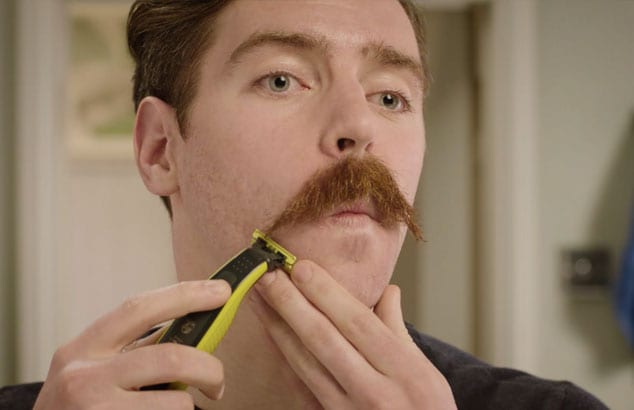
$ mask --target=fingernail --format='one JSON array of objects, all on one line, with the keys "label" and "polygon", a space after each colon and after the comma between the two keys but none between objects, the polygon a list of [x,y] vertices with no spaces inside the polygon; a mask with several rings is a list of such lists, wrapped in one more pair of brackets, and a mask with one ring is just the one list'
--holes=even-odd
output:
[{"label": "fingernail", "polygon": [[272,271],[273,272],[268,272],[263,275],[258,281],[256,285],[260,287],[267,286],[269,285],[274,281],[276,272]]},{"label": "fingernail", "polygon": [[291,273],[291,276],[295,282],[304,283],[309,281],[312,276],[312,269],[309,267],[304,265],[295,266]]},{"label": "fingernail", "polygon": [[223,293],[225,292],[228,285],[228,283],[223,280],[213,279],[205,282],[205,286],[211,291],[215,293]]},{"label": "fingernail", "polygon": [[225,385],[223,384],[219,392],[218,393],[216,398],[218,399],[218,400],[222,398],[225,390]]}]

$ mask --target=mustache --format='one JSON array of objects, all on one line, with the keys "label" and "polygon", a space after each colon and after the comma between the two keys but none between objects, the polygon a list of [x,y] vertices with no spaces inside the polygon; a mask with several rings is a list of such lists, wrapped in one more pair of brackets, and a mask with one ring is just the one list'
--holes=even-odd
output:
[{"label": "mustache", "polygon": [[264,231],[271,233],[285,226],[315,221],[327,214],[333,212],[337,206],[361,201],[370,201],[377,213],[376,219],[383,227],[392,228],[403,222],[418,241],[423,239],[422,231],[417,221],[415,208],[405,198],[388,168],[376,157],[370,155],[361,158],[349,156],[327,168],[319,171],[310,178],[271,225]]}]

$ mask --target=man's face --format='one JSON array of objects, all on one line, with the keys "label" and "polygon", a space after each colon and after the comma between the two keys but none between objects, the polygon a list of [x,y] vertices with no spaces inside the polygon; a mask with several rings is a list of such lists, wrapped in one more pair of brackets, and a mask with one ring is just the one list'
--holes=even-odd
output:
[{"label": "man's face", "polygon": [[[377,157],[389,168],[408,201],[413,201],[422,164],[424,145],[421,83],[413,63],[419,63],[417,43],[409,20],[397,0],[236,0],[224,9],[215,24],[213,44],[202,58],[200,82],[191,107],[189,126],[175,147],[179,190],[172,198],[175,228],[184,243],[174,245],[190,248],[179,252],[203,259],[209,270],[205,272],[185,272],[179,269],[180,279],[202,278],[249,243],[252,230],[270,224],[312,175],[349,155]],[[286,227],[273,236],[298,256],[316,261],[366,304],[373,306],[389,280],[405,234],[405,226],[385,227],[372,218],[372,204],[360,203],[351,208],[338,208],[317,221]]]}]

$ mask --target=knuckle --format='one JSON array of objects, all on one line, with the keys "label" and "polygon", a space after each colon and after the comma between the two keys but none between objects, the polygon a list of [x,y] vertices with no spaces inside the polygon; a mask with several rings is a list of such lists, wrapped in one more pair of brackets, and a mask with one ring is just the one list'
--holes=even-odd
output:
[{"label": "knuckle", "polygon": [[[393,409],[396,403],[392,400],[389,400],[387,396],[373,395],[368,401],[365,405],[364,409],[365,408],[369,410],[384,410]],[[398,408],[400,407],[395,407]]]},{"label": "knuckle", "polygon": [[143,309],[143,306],[146,298],[146,294],[138,294],[129,297],[122,303],[121,307],[126,315],[133,315]]},{"label": "knuckle", "polygon": [[171,373],[180,368],[183,361],[181,353],[181,346],[173,343],[165,343],[159,357],[160,367],[166,372]]},{"label": "knuckle", "polygon": [[191,291],[202,287],[202,283],[199,281],[183,281],[174,285],[174,289],[179,293],[183,294],[187,294],[191,292]]},{"label": "knuckle", "polygon": [[272,300],[274,304],[279,306],[283,306],[291,302],[294,298],[294,294],[293,290],[289,287],[282,287],[272,294],[273,297]]},{"label": "knuckle", "polygon": [[224,383],[224,367],[222,361],[215,357],[206,353],[204,353],[207,357],[202,360],[197,360],[199,358],[196,358],[196,361],[193,365],[199,365],[204,366],[204,384],[211,386],[218,386]]},{"label": "knuckle", "polygon": [[298,367],[303,374],[302,376],[306,378],[311,379],[316,382],[319,376],[316,372],[311,372],[310,369],[313,369],[321,365],[316,358],[305,349],[304,349],[302,354],[297,358]]},{"label": "knuckle", "polygon": [[215,385],[219,385],[223,383],[224,381],[224,367],[223,363],[219,360],[215,358],[215,371],[211,372],[210,373],[210,381]]},{"label": "knuckle", "polygon": [[297,268],[301,269],[308,270],[312,273],[316,272],[316,267],[317,267],[316,263],[310,260],[306,259],[302,259],[297,261],[293,269],[297,269]]},{"label": "knuckle", "polygon": [[373,318],[369,312],[364,311],[359,313],[352,315],[350,322],[353,331],[358,334],[367,332],[373,323],[372,324]]},{"label": "knuckle", "polygon": [[93,377],[87,369],[83,367],[73,366],[75,367],[67,367],[58,374],[58,392],[63,401],[71,403],[77,402],[82,395],[87,389],[86,385]]},{"label": "knuckle", "polygon": [[401,398],[401,396],[393,387],[390,383],[385,383],[385,380],[379,381],[375,380],[374,382],[369,383],[364,392],[363,396],[363,408],[370,410],[384,410],[398,408],[404,408],[399,405],[399,400],[395,398]]},{"label": "knuckle", "polygon": [[51,368],[58,369],[62,368],[68,363],[72,360],[74,353],[74,349],[72,349],[70,345],[65,345],[58,348],[54,353],[51,362]]},{"label": "knuckle", "polygon": [[205,281],[183,281],[175,285],[174,284],[174,289],[178,296],[182,300],[188,300],[198,294],[208,295],[208,293],[204,293],[205,285]]},{"label": "knuckle", "polygon": [[225,377],[224,366],[222,361],[216,357],[205,352],[195,350],[196,356],[192,356],[189,358],[191,366],[196,366],[200,369],[204,369],[203,373],[200,373],[204,376],[201,380],[205,386],[215,389],[218,386],[224,384]]},{"label": "knuckle", "polygon": [[[328,319],[321,318],[317,318],[309,324],[305,330],[307,340],[314,341],[315,345],[327,346],[335,344],[340,334],[333,334],[329,325]],[[334,355],[339,353],[334,349],[330,349],[324,354],[328,355],[330,353]]]}]

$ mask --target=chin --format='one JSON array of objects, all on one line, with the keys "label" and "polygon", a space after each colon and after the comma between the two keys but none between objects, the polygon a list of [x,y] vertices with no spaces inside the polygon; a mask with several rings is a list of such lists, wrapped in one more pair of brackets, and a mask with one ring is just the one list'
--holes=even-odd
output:
[{"label": "chin", "polygon": [[389,282],[406,232],[404,227],[385,228],[367,216],[347,216],[345,217],[329,218],[311,223],[285,227],[272,234],[273,238],[278,241],[300,259],[308,259],[318,264],[327,271],[354,296],[369,307],[374,306]]}]

